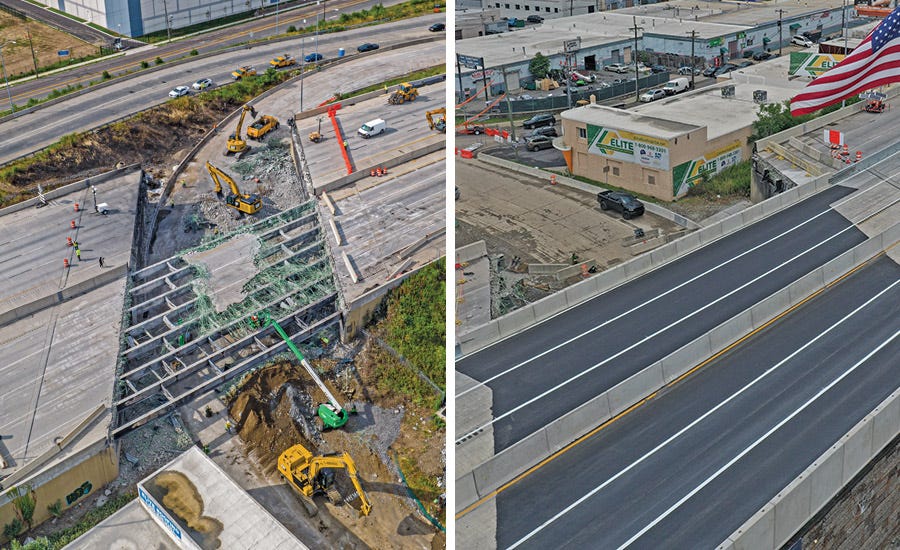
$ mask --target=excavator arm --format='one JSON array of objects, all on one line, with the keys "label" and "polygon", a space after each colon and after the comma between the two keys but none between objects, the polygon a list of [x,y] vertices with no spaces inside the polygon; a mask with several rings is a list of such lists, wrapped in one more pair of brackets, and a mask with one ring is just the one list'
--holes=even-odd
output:
[{"label": "excavator arm", "polygon": [[358,473],[355,463],[347,452],[344,452],[340,455],[324,456],[312,458],[309,463],[309,472],[308,476],[310,480],[315,480],[319,472],[322,468],[340,468],[346,470],[361,500],[361,514],[368,515],[372,508],[370,503],[367,498],[359,480]]},{"label": "excavator arm", "polygon": [[239,196],[243,196],[242,195],[235,181],[224,172],[207,161],[206,167],[212,178],[215,184],[215,190],[216,194],[222,194],[222,187],[221,180],[224,180],[229,186],[232,194]]},{"label": "excavator arm", "polygon": [[426,112],[426,118],[430,129],[435,129],[436,125],[440,122],[441,118],[438,119],[438,122],[435,122],[435,115],[442,115],[442,119],[446,117],[446,108],[442,108],[431,110]]}]

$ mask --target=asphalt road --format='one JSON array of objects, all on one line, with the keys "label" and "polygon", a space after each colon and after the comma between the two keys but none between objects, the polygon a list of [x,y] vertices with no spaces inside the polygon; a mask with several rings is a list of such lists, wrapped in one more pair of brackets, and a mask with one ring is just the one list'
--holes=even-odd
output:
[{"label": "asphalt road", "polygon": [[[457,370],[489,386],[493,393],[492,421],[495,452],[499,452],[656,361],[864,240],[864,235],[828,206],[853,190],[836,186],[669,264],[456,362]],[[457,446],[457,452],[465,452],[466,443]],[[467,392],[457,393],[457,400]]]},{"label": "asphalt road", "polygon": [[[104,71],[114,75],[139,70],[141,61],[145,61],[153,65],[157,56],[166,61],[171,61],[185,57],[194,49],[200,54],[218,51],[239,44],[277,35],[274,12],[270,16],[256,19],[224,28],[180,39],[170,43],[161,43],[152,46],[130,49],[120,56],[116,56],[54,74],[41,75],[39,79],[15,83],[12,87],[12,101],[21,106],[30,98],[44,98],[53,90],[77,85],[88,86],[90,81],[99,81]],[[303,27],[314,26],[317,16],[322,18],[322,10],[314,4],[307,7],[280,12],[278,19],[277,30],[284,34],[288,26]],[[32,17],[48,20],[55,26],[60,27],[89,42],[96,42],[97,31],[86,25],[79,25],[91,31],[78,31],[79,23],[44,9],[32,14],[34,7],[28,10]],[[332,0],[327,3],[325,19],[333,19],[342,13],[367,9],[382,2],[375,0]],[[398,4],[402,0],[388,0],[384,5]],[[434,20],[443,20],[443,14]],[[63,23],[55,19],[68,19]]]},{"label": "asphalt road", "polygon": [[[61,135],[90,129],[168,100],[168,92],[177,85],[189,85],[202,77],[210,77],[218,84],[232,82],[230,72],[240,65],[251,64],[264,71],[272,57],[288,52],[299,58],[301,47],[301,39],[273,43],[187,62],[149,73],[139,73],[131,77],[24,115],[20,115],[1,124],[4,130],[0,139],[0,162],[6,162],[55,142]],[[418,38],[436,36],[427,30],[428,25],[440,18],[442,14],[322,36],[319,40],[319,51],[327,58],[336,57],[338,48],[344,47],[350,55],[356,55],[356,46],[362,42],[373,41],[385,46]],[[333,91],[350,91],[356,87],[349,80]],[[306,53],[311,52],[312,42],[308,37],[305,41]],[[385,51],[376,51],[372,56],[382,55]]]},{"label": "asphalt road", "polygon": [[667,393],[617,421],[498,495],[498,548],[712,548],[719,544],[896,388],[900,366],[900,266],[884,256],[720,358]]}]

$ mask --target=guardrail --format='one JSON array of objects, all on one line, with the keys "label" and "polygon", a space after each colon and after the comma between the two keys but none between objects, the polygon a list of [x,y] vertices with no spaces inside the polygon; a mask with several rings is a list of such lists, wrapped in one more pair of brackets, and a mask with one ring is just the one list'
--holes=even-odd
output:
[{"label": "guardrail", "polygon": [[[785,311],[805,301],[839,279],[859,265],[877,256],[900,241],[900,223],[882,233],[867,240],[716,327],[553,422],[507,448],[480,465],[456,479],[456,508],[459,512],[495,491],[524,471],[553,455],[565,446],[588,434],[598,426],[646,399],[655,392],[683,376],[705,360],[727,348],[740,338],[767,325]],[[746,548],[761,548],[750,544]]]}]

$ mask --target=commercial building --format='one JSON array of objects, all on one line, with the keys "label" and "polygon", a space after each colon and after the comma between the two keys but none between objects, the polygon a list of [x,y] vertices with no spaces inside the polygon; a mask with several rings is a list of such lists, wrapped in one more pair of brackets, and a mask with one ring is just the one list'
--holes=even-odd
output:
[{"label": "commercial building", "polygon": [[592,104],[561,113],[564,150],[569,169],[572,173],[603,183],[668,201],[684,196],[694,183],[751,157],[752,147],[748,142],[760,104],[786,101],[806,85],[808,79],[787,80],[789,58],[786,56],[731,73],[731,78],[723,79],[715,85],[634,107],[628,110]]}]

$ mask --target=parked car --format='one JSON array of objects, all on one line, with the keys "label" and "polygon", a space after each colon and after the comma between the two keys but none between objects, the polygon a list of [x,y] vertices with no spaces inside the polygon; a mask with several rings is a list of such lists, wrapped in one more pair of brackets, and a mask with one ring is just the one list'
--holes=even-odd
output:
[{"label": "parked car", "polygon": [[761,51],[754,54],[753,53],[752,59],[756,61],[761,61],[766,60],[774,56],[769,52],[765,51]]},{"label": "parked car", "polygon": [[366,52],[376,50],[379,48],[379,45],[375,43],[365,43],[357,47],[358,52]]},{"label": "parked car", "polygon": [[533,130],[528,137],[535,137],[540,135],[552,137],[557,137],[558,135],[556,128],[553,126],[544,126]]},{"label": "parked car", "polygon": [[613,63],[604,67],[604,70],[619,73],[625,73],[630,70],[628,66],[620,63]]},{"label": "parked car", "polygon": [[753,65],[755,64],[751,61],[749,60],[745,60],[737,64],[738,68],[743,68],[748,67]]},{"label": "parked car", "polygon": [[528,129],[532,129],[544,126],[554,126],[556,123],[556,119],[552,114],[546,113],[538,114],[523,122],[523,128]]},{"label": "parked car", "polygon": [[746,50],[742,53],[742,57],[745,59],[748,59],[752,57],[753,53],[753,51],[749,49],[747,50]]},{"label": "parked car", "polygon": [[660,99],[665,98],[666,94],[664,90],[660,89],[653,89],[641,94],[639,98],[641,102],[651,102]]},{"label": "parked car", "polygon": [[204,78],[197,81],[192,85],[193,89],[198,90],[202,90],[207,88],[213,85],[213,81],[209,78]]},{"label": "parked car", "polygon": [[431,25],[428,30],[432,32],[437,32],[444,31],[445,29],[445,24],[443,23],[436,23],[432,25]]},{"label": "parked car", "polygon": [[706,77],[710,77],[714,76],[719,67],[714,66],[710,66],[703,70],[702,75]]},{"label": "parked car", "polygon": [[304,61],[307,63],[315,62],[323,59],[322,55],[316,52],[315,52],[308,54],[304,57]]},{"label": "parked car", "polygon": [[188,86],[178,86],[171,90],[168,95],[172,98],[175,98],[187,95],[189,94],[190,90]]},{"label": "parked car", "polygon": [[553,138],[546,136],[538,135],[540,136],[535,136],[526,138],[526,149],[529,151],[536,151],[538,150],[552,148],[553,146],[552,144]]},{"label": "parked car", "polygon": [[734,64],[730,63],[726,63],[726,64],[718,68],[713,76],[719,76],[730,73],[738,68],[738,66]]},{"label": "parked car", "polygon": [[689,66],[682,66],[678,68],[677,74],[682,75],[692,75],[692,71],[694,75],[700,75],[702,72],[701,68],[693,68]]},{"label": "parked car", "polygon": [[801,35],[796,35],[791,38],[791,43],[797,45],[804,47],[810,47],[814,45],[813,41],[805,36]]},{"label": "parked car", "polygon": [[662,65],[656,64],[658,65],[652,65],[650,68],[652,73],[656,74],[657,73],[666,73],[668,72],[668,68]]},{"label": "parked car", "polygon": [[602,210],[612,209],[622,213],[624,219],[629,219],[642,215],[644,212],[644,207],[643,203],[630,194],[621,192],[611,191],[605,191],[598,193],[597,198]]},{"label": "parked car", "polygon": [[531,15],[526,18],[527,23],[542,23],[544,20],[544,18],[540,16],[536,15]]}]

